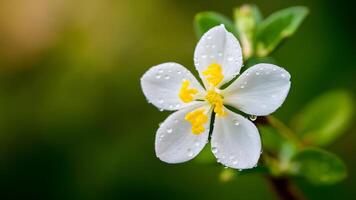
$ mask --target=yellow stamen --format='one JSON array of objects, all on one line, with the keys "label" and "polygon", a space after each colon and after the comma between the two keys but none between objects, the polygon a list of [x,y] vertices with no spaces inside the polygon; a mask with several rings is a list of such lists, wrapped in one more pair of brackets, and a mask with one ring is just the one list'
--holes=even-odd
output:
[{"label": "yellow stamen", "polygon": [[192,101],[193,101],[194,97],[192,96],[198,93],[198,90],[193,88],[191,88],[189,89],[190,82],[188,80],[184,80],[182,84],[181,88],[179,92],[179,96],[182,101],[186,103],[188,103]]},{"label": "yellow stamen", "polygon": [[209,84],[210,84],[215,87],[216,86],[222,81],[224,77],[222,73],[222,70],[221,65],[214,63],[210,65],[209,65],[206,70],[202,72],[203,74],[206,78]]},{"label": "yellow stamen", "polygon": [[205,98],[213,107],[214,105],[214,112],[219,116],[226,116],[227,113],[224,111],[223,104],[223,99],[221,95],[219,94],[214,90],[209,90],[206,95]]},{"label": "yellow stamen", "polygon": [[191,123],[192,127],[192,133],[197,135],[200,134],[205,131],[205,129],[204,125],[208,120],[208,116],[205,114],[205,110],[203,109],[197,109],[189,113],[185,116],[185,120],[189,121]]}]

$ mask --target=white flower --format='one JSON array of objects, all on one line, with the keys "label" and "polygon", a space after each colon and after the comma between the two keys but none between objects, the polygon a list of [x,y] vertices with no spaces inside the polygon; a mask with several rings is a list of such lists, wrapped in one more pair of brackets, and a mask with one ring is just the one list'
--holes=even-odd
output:
[{"label": "white flower", "polygon": [[181,163],[192,159],[200,152],[208,141],[211,116],[215,113],[214,126],[211,137],[212,152],[220,163],[228,167],[239,169],[245,169],[255,167],[261,154],[261,140],[256,126],[246,118],[228,109],[223,105],[228,105],[250,115],[263,116],[268,115],[276,110],[284,101],[290,88],[290,75],[286,70],[271,64],[258,64],[246,70],[231,84],[225,89],[218,89],[233,79],[239,72],[242,65],[242,57],[241,48],[237,39],[221,25],[213,28],[203,35],[197,45],[194,55],[195,66],[203,83],[204,88],[188,70],[178,63],[164,63],[153,67],[146,72],[141,79],[142,89],[148,101],[162,110],[177,110],[163,122],[156,133],[155,148],[157,157],[166,163]]}]

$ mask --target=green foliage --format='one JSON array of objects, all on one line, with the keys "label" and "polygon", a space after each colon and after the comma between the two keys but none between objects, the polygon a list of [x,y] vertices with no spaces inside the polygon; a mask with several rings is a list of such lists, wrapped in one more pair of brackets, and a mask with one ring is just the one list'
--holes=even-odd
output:
[{"label": "green foliage", "polygon": [[259,24],[256,34],[256,54],[259,56],[265,56],[272,52],[282,40],[286,38],[291,36],[295,32],[302,22],[308,13],[308,9],[304,7],[299,6],[295,7],[291,7],[274,13],[267,18]]},{"label": "green foliage", "polygon": [[268,56],[284,39],[294,34],[309,12],[307,8],[301,6],[291,7],[274,13],[267,18],[263,20],[262,15],[257,6],[246,4],[234,9],[234,22],[219,13],[213,12],[202,12],[197,14],[194,21],[195,32],[198,38],[199,38],[207,31],[211,28],[220,24],[224,24],[228,31],[232,32],[236,36],[238,37],[241,43],[244,57],[245,60],[253,56],[262,57]]},{"label": "green foliage", "polygon": [[197,14],[196,15],[194,21],[194,26],[197,37],[199,38],[207,31],[213,27],[222,24],[224,24],[227,30],[237,36],[234,24],[230,19],[218,13],[214,12],[201,12]]},{"label": "green foliage", "polygon": [[316,148],[308,148],[301,151],[294,156],[291,163],[289,173],[306,178],[310,182],[314,184],[332,184],[340,181],[345,178],[347,173],[346,168],[343,162],[335,155],[327,151]]},{"label": "green foliage", "polygon": [[311,102],[299,113],[294,121],[294,128],[296,132],[304,144],[323,146],[330,144],[332,142],[343,133],[344,133],[351,121],[354,107],[352,97],[348,92],[344,91],[331,91],[317,98]]}]

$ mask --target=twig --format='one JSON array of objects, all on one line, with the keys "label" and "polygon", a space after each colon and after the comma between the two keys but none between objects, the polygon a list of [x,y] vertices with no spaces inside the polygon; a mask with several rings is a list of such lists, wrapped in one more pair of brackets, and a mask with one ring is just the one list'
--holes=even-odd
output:
[{"label": "twig", "polygon": [[306,200],[306,199],[302,193],[288,178],[284,178],[280,177],[278,178],[267,175],[266,178],[270,184],[269,184],[271,187],[275,192],[280,200]]}]

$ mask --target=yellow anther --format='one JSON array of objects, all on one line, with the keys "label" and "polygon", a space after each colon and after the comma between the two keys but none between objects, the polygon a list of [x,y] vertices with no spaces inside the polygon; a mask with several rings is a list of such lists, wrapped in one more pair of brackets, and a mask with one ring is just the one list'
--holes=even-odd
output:
[{"label": "yellow anther", "polygon": [[215,87],[216,86],[222,81],[224,77],[222,73],[222,70],[221,65],[214,63],[210,65],[209,65],[206,70],[202,72],[209,84],[210,84]]},{"label": "yellow anther", "polygon": [[223,105],[223,100],[222,96],[215,91],[213,90],[209,90],[206,95],[205,98],[213,107],[214,105],[214,112],[219,116],[225,116],[227,114],[224,110]]},{"label": "yellow anther", "polygon": [[186,103],[188,103],[192,101],[193,101],[194,97],[192,96],[198,93],[198,90],[193,88],[189,88],[190,82],[188,80],[184,80],[182,84],[181,88],[179,92],[179,96],[182,101]]},{"label": "yellow anther", "polygon": [[185,120],[189,121],[191,123],[192,127],[192,133],[197,135],[200,134],[205,131],[205,129],[204,125],[208,120],[208,116],[205,114],[205,110],[203,109],[197,109],[189,113],[185,116]]}]

